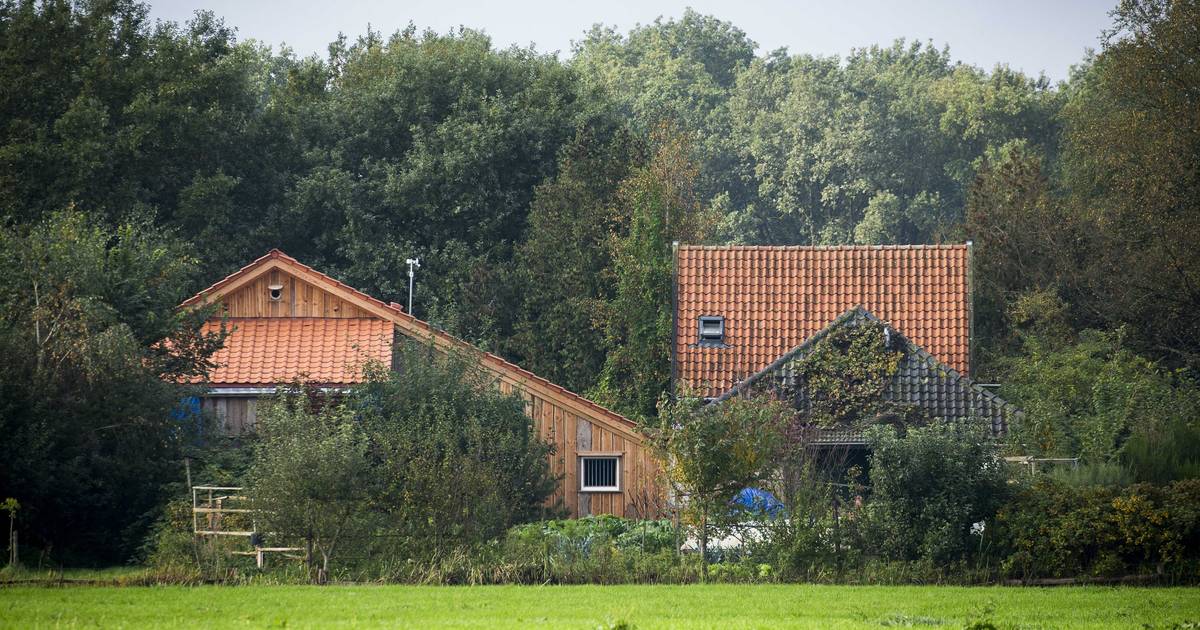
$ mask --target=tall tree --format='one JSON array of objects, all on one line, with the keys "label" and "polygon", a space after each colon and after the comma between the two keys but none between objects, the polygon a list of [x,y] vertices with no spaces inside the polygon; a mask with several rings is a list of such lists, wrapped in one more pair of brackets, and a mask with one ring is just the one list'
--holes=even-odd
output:
[{"label": "tall tree", "polygon": [[646,418],[654,415],[659,398],[669,387],[672,322],[673,242],[702,243],[711,231],[714,222],[712,213],[701,207],[696,195],[697,166],[690,160],[691,148],[686,139],[663,129],[656,144],[660,147],[646,166],[636,169],[621,187],[619,198],[628,211],[628,225],[613,241],[613,263],[610,271],[615,279],[615,294],[603,309],[605,337],[607,353],[599,382],[593,393],[600,400],[632,418]]},{"label": "tall tree", "polygon": [[699,167],[696,186],[699,199],[706,204],[730,195],[739,199],[746,175],[730,142],[729,97],[739,74],[752,62],[757,45],[733,24],[687,9],[679,19],[657,20],[651,24],[637,26],[624,35],[611,28],[597,26],[576,46],[571,63],[588,92],[613,103],[628,117],[633,130],[650,138],[661,125],[668,125],[689,138],[693,159]]},{"label": "tall tree", "polygon": [[505,276],[526,224],[526,217],[536,186],[554,173],[558,151],[573,135],[581,107],[573,76],[553,57],[525,49],[494,50],[487,35],[469,29],[446,35],[409,28],[384,41],[375,33],[336,54],[328,145],[322,146],[335,170],[321,171],[346,204],[346,223],[336,242],[349,281],[376,294],[402,300],[407,294],[404,259],[420,257],[423,264],[414,306],[417,315],[434,320],[465,337],[491,345],[510,333],[515,306]]},{"label": "tall tree", "polygon": [[1110,323],[1130,323],[1135,342],[1147,353],[1179,365],[1200,368],[1200,244],[1195,227],[1200,223],[1200,93],[1200,4],[1192,0],[1123,0],[1112,13],[1115,23],[1102,50],[1067,106],[1063,178],[1076,211],[1093,225],[1103,241],[1088,264],[1097,268],[1096,284],[1080,299]]},{"label": "tall tree", "polygon": [[926,44],[898,42],[856,50],[845,60],[777,52],[756,61],[740,77],[730,104],[734,140],[742,161],[753,169],[756,191],[729,206],[724,236],[738,242],[778,244],[923,243],[958,237],[965,191],[984,152],[1015,139],[1027,139],[1037,147],[1053,140],[1058,98],[1044,79],[1031,79],[1000,66],[990,73],[952,63],[949,53]]},{"label": "tall tree", "polygon": [[160,231],[135,222],[106,230],[78,211],[52,215],[33,227],[0,231],[0,266],[7,271],[0,278],[0,351],[6,358],[0,366],[0,424],[4,453],[0,460],[0,493],[20,500],[29,538],[44,549],[62,552],[54,558],[124,561],[138,545],[159,504],[162,485],[180,476],[180,451],[192,425],[173,419],[173,411],[190,390],[183,382],[204,374],[220,337],[199,334],[204,314],[176,311],[196,264],[183,245]]},{"label": "tall tree", "polygon": [[604,335],[599,311],[614,296],[612,238],[626,223],[627,211],[617,198],[621,183],[643,159],[643,142],[633,137],[619,122],[607,117],[582,128],[563,152],[556,177],[538,188],[530,211],[528,232],[517,253],[517,283],[521,290],[521,308],[514,334],[503,348],[526,368],[574,391],[585,391],[596,384],[605,359]]}]

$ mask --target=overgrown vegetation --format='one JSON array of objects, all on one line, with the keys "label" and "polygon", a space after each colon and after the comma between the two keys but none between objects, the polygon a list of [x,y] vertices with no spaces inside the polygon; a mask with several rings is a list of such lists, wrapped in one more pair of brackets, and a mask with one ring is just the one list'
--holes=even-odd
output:
[{"label": "overgrown vegetation", "polygon": [[[14,525],[32,566],[142,558],[223,579],[246,567],[219,545],[199,546],[185,533],[182,458],[191,456],[197,477],[252,483],[278,537],[301,540],[326,573],[429,582],[694,580],[704,562],[614,542],[607,524],[514,526],[552,516],[546,446],[531,438],[520,400],[495,396],[464,359],[408,356],[398,374],[381,372],[343,400],[286,399],[262,414],[263,435],[229,450],[184,403],[220,338],[198,335],[202,314],[174,309],[195,290],[276,246],[382,299],[405,301],[401,261],[422,258],[414,313],[654,427],[675,479],[694,496],[684,522],[707,532],[739,485],[772,483],[790,512],[713,579],[961,580],[1058,575],[1048,557],[1083,575],[1162,570],[1176,580],[1195,576],[1190,482],[1200,473],[1200,245],[1200,72],[1196,1],[1120,0],[1102,46],[1058,86],[1002,67],[986,70],[956,63],[948,50],[902,41],[856,50],[843,59],[758,49],[736,26],[692,11],[622,33],[602,25],[587,33],[569,60],[521,48],[496,49],[481,31],[377,33],[335,40],[323,60],[240,41],[218,17],[203,12],[186,25],[152,24],[139,3],[2,0],[0,9],[0,284],[0,495],[20,502]],[[876,433],[874,460],[850,452],[812,456],[807,443],[778,437],[779,409],[739,400],[706,412],[687,399],[655,407],[670,383],[671,241],[809,245],[948,242],[974,239],[976,373],[1027,412],[1002,447],[1019,454],[1080,458],[1080,465],[1001,493],[991,445],[931,418],[903,419],[906,436]],[[860,427],[907,411],[879,404],[879,378],[894,369],[893,358],[866,329],[836,334],[801,368],[826,395],[812,399],[815,425]],[[1013,526],[1041,513],[1054,514],[1044,541],[1021,538]],[[1084,550],[1065,538],[1073,526],[1097,533]],[[577,554],[575,526],[602,551]],[[363,557],[391,558],[391,566],[363,564]],[[1163,539],[1169,521],[1185,538]]]}]

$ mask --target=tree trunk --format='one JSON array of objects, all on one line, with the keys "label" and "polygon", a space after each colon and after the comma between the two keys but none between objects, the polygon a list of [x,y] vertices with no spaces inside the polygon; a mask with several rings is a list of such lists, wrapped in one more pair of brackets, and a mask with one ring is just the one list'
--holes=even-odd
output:
[{"label": "tree trunk", "polygon": [[708,571],[707,548],[708,538],[707,519],[708,508],[706,504],[702,511],[700,530],[700,550],[702,566],[702,581],[707,583],[708,577]]}]

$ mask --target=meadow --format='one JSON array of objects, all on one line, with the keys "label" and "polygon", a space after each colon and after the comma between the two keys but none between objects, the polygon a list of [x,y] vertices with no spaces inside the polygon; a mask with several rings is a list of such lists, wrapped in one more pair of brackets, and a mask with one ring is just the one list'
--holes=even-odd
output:
[{"label": "meadow", "polygon": [[355,585],[351,586],[46,587],[24,586],[0,588],[0,628],[142,628],[147,627],[198,628],[297,627],[306,628],[440,627],[457,628],[868,628],[893,627],[994,628],[1200,628],[1200,589],[1188,588],[1071,587],[1067,588],[767,585],[639,586],[532,586],[444,587]]}]

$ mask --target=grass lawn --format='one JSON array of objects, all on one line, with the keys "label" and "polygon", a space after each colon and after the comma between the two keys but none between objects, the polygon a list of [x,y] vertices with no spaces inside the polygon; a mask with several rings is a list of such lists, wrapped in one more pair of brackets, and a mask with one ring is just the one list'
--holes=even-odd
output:
[{"label": "grass lawn", "polygon": [[996,628],[1172,628],[1200,628],[1200,588],[1056,588],[864,587],[789,585],[715,585],[707,586],[516,586],[476,587],[344,586],[64,587],[0,587],[0,628],[78,627],[177,628],[313,627],[588,628],[621,627],[650,628],[804,628],[961,627],[974,622],[992,622]]}]

